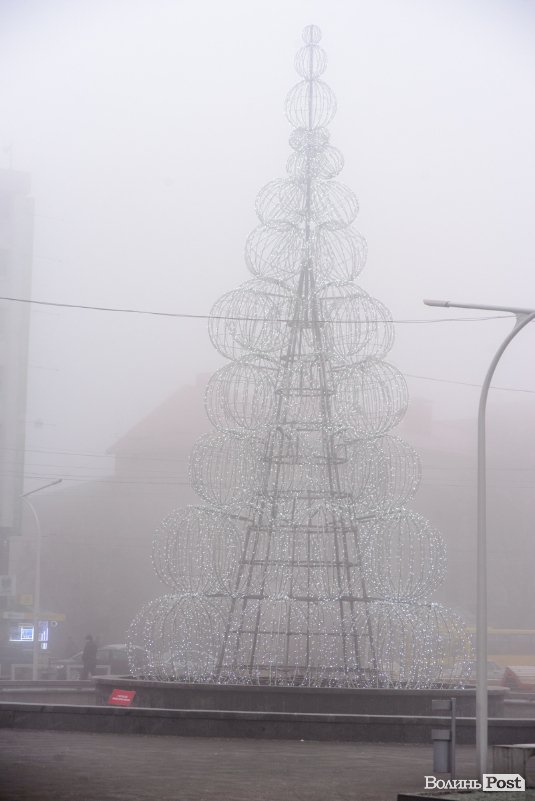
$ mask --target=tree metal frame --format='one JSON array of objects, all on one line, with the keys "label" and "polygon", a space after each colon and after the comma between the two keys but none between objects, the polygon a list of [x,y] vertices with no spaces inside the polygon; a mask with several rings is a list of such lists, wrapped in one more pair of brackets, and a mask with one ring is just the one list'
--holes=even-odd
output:
[{"label": "tree metal frame", "polygon": [[191,484],[206,505],[179,510],[166,517],[156,534],[153,553],[154,568],[171,592],[142,608],[129,630],[133,674],[177,681],[318,686],[420,688],[463,684],[470,655],[469,639],[461,619],[429,598],[446,575],[444,540],[423,517],[407,508],[420,483],[420,459],[411,447],[388,432],[403,418],[409,397],[402,373],[384,360],[394,341],[391,312],[354,283],[366,261],[366,241],[352,226],[359,207],[353,192],[335,179],[343,166],[343,155],[330,144],[327,126],[336,112],[336,98],[320,78],[327,65],[317,26],[307,26],[294,63],[301,80],[286,96],[286,114],[292,129],[286,179],[272,181],[258,193],[256,208],[260,224],[247,239],[244,259],[254,277],[216,301],[209,320],[209,334],[216,349],[230,361],[212,376],[206,391],[207,413],[216,430],[200,439],[191,456]]}]

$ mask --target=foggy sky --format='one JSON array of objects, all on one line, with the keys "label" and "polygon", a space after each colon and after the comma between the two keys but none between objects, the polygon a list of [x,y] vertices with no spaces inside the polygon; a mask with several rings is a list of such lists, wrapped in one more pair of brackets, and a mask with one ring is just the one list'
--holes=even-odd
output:
[{"label": "foggy sky", "polygon": [[[477,316],[467,312],[425,308],[421,298],[432,297],[471,302],[535,306],[535,149],[533,89],[535,82],[535,3],[518,0],[414,0],[226,2],[0,0],[0,148],[12,147],[13,168],[30,172],[36,207],[33,288],[35,300],[206,314],[219,296],[251,277],[242,258],[246,235],[257,225],[253,200],[264,183],[284,175],[290,128],[282,112],[285,94],[299,79],[292,66],[305,24],[320,25],[329,62],[324,78],[338,97],[338,113],[330,126],[331,142],[343,152],[347,164],[339,178],[357,193],[361,209],[356,225],[368,241],[370,258],[358,282],[391,309],[395,320]],[[185,320],[34,307],[32,314],[28,416],[28,475],[88,475],[102,461],[62,456],[59,451],[100,453],[179,386],[224,364],[209,342],[206,320]],[[388,358],[406,374],[480,383],[491,357],[512,323],[508,319],[482,323],[396,324],[396,345]],[[438,417],[476,417],[478,394],[474,388],[408,378],[411,395],[432,400]],[[521,333],[497,372],[495,384],[535,390],[532,363],[535,327]],[[9,167],[9,152],[2,152],[2,167]]]}]

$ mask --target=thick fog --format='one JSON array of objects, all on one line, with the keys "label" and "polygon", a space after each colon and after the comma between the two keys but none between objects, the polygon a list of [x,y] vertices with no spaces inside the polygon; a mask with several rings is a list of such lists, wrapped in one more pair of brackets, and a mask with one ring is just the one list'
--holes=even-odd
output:
[{"label": "thick fog", "polygon": [[[180,318],[39,306],[32,306],[25,471],[28,489],[59,476],[72,488],[114,470],[106,450],[170,395],[224,363],[209,341],[205,316],[219,296],[251,277],[242,258],[245,238],[255,225],[254,196],[266,182],[284,175],[290,128],[282,110],[286,93],[299,79],[292,64],[305,24],[320,25],[329,62],[324,78],[338,97],[338,111],[330,127],[331,141],[346,157],[341,179],[357,193],[361,209],[356,225],[368,241],[370,257],[358,283],[390,308],[396,323],[396,344],[388,359],[406,375],[414,408],[403,435],[419,448],[432,438],[435,457],[424,468],[424,484],[434,488],[425,512],[441,521],[455,484],[474,499],[475,473],[452,471],[439,451],[450,435],[427,431],[421,420],[458,421],[459,446],[473,468],[478,389],[494,351],[513,324],[511,318],[461,322],[493,314],[425,307],[423,297],[502,305],[535,306],[535,116],[533,98],[535,79],[535,5],[521,0],[304,0],[260,2],[127,1],[3,0],[0,5],[0,167],[29,172],[36,206],[32,299],[59,303],[199,315]],[[507,484],[511,503],[533,519],[534,453],[525,445],[533,435],[535,328],[534,324],[517,337],[498,368],[491,396],[488,423],[501,431],[490,450],[492,484]],[[151,471],[140,472],[139,494]]]}]

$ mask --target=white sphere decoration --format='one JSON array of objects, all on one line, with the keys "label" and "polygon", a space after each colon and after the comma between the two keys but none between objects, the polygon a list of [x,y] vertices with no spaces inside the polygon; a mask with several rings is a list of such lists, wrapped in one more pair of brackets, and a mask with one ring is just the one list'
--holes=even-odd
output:
[{"label": "white sphere decoration", "polygon": [[300,271],[306,248],[306,240],[300,228],[294,225],[290,225],[277,227],[272,225],[259,225],[248,237],[245,248],[245,258],[247,266],[253,274],[260,278],[269,277],[284,281],[292,280]]},{"label": "white sphere decoration", "polygon": [[363,552],[363,568],[367,578],[368,591],[371,595],[397,601],[409,601],[429,597],[443,581],[446,573],[446,552],[444,543],[442,538],[420,514],[402,509],[361,522],[361,529],[365,544]]},{"label": "white sphere decoration", "polygon": [[336,99],[333,91],[326,84],[319,80],[310,81],[304,80],[293,87],[287,95],[285,106],[285,111],[289,122],[296,128],[301,127],[312,129],[325,127],[331,122],[336,113]]},{"label": "white sphere decoration", "polygon": [[291,300],[288,294],[277,284],[257,279],[253,279],[235,290],[224,295],[213,307],[209,322],[209,331],[212,342],[222,355],[234,359],[250,354],[258,353],[269,354],[283,347],[288,337],[288,317],[291,312]]},{"label": "white sphere decoration", "polygon": [[239,589],[238,565],[243,549],[243,534],[233,524],[229,517],[212,508],[189,506],[173,512],[164,519],[156,532],[153,547],[153,562],[155,570],[160,579],[177,593],[215,595],[226,594]]},{"label": "white sphere decoration", "polygon": [[321,30],[318,26],[314,25],[309,25],[304,28],[302,34],[302,39],[306,45],[313,45],[318,43],[321,39],[322,35]]},{"label": "white sphere decoration", "polygon": [[218,508],[226,509],[239,507],[250,500],[261,474],[261,466],[256,442],[252,438],[229,433],[220,434],[208,434],[198,440],[192,452],[190,464],[191,485],[204,500]]},{"label": "white sphere decoration", "polygon": [[318,301],[320,319],[325,322],[325,337],[334,355],[347,364],[353,364],[369,358],[383,359],[393,345],[394,335],[391,314],[381,302],[371,297],[359,287],[350,284],[338,285],[333,284],[321,291]]},{"label": "white sphere decoration", "polygon": [[365,239],[353,228],[334,229],[321,226],[316,230],[312,245],[312,256],[317,273],[319,287],[327,286],[331,284],[343,285],[352,281],[360,274],[366,262],[367,246]]},{"label": "white sphere decoration", "polygon": [[209,381],[206,392],[206,403],[207,413],[214,426],[222,431],[254,431],[268,428],[275,423],[277,398],[275,391],[275,379],[272,367],[266,362],[254,357],[246,358],[231,362],[216,372]]},{"label": "white sphere decoration", "polygon": [[291,154],[287,162],[287,171],[294,179],[305,181],[312,173],[315,178],[328,179],[333,178],[340,173],[344,165],[344,158],[340,151],[333,147],[329,146],[324,146],[312,155],[305,150],[299,150]]},{"label": "white sphere decoration", "polygon": [[342,371],[336,384],[336,412],[341,422],[353,428],[359,437],[371,437],[378,436],[387,432],[401,421],[406,411],[408,403],[408,393],[405,379],[397,368],[385,362],[374,359],[367,359]]},{"label": "white sphere decoration", "polygon": [[128,634],[128,644],[132,671],[138,676],[156,680],[171,680],[185,682],[213,682],[219,653],[223,643],[225,608],[228,604],[206,598],[201,595],[166,595],[151,602],[141,609],[131,625]]},{"label": "white sphere decoration", "polygon": [[327,59],[325,51],[321,48],[315,45],[310,45],[300,49],[296,55],[294,63],[297,73],[302,77],[311,80],[319,77],[325,71],[327,64]]}]

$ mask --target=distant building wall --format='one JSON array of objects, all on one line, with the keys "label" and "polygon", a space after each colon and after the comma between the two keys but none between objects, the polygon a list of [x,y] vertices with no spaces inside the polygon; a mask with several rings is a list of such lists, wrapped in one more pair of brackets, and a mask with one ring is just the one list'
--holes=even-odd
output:
[{"label": "distant building wall", "polygon": [[[172,590],[161,583],[153,570],[151,556],[154,533],[162,520],[174,510],[188,504],[202,503],[189,486],[188,466],[191,449],[197,438],[212,427],[205,414],[203,401],[206,378],[200,377],[195,385],[183,387],[125,434],[109,451],[115,458],[114,474],[107,479],[70,485],[65,482],[58,488],[32,498],[42,526],[41,589],[42,609],[66,614],[66,621],[50,631],[52,653],[61,653],[69,636],[81,649],[86,633],[98,637],[101,643],[124,642],[128,626],[143,604]],[[21,540],[18,549],[17,573],[21,592],[32,592],[34,566],[32,553]]]}]

